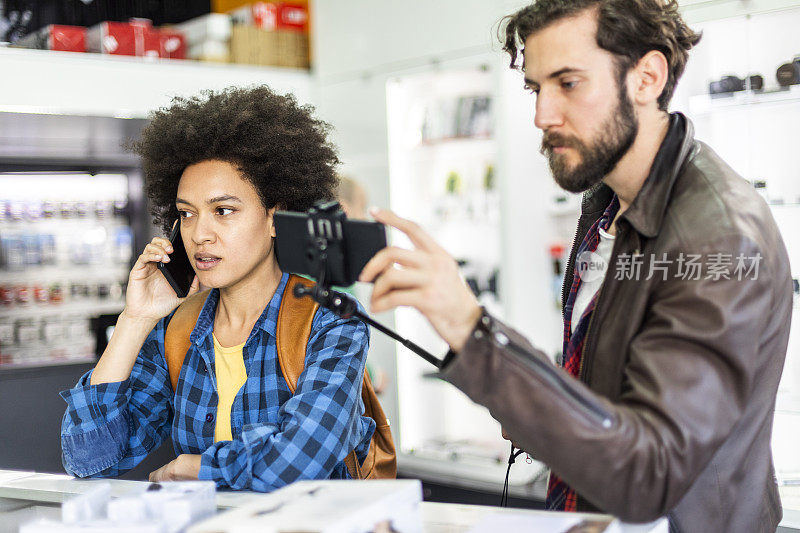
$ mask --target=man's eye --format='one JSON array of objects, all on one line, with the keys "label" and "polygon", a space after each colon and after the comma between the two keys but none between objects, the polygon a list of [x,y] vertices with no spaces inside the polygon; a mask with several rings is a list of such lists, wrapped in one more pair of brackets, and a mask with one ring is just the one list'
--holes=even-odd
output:
[{"label": "man's eye", "polygon": [[564,81],[566,82],[562,82],[562,87],[569,90],[573,89],[577,86],[578,82],[579,81]]},{"label": "man's eye", "polygon": [[538,94],[539,90],[538,88],[535,88],[528,85],[524,85],[524,90],[530,94],[534,95]]},{"label": "man's eye", "polygon": [[233,212],[235,211],[231,208],[227,208],[221,207],[216,209],[217,213],[222,216],[224,216]]}]

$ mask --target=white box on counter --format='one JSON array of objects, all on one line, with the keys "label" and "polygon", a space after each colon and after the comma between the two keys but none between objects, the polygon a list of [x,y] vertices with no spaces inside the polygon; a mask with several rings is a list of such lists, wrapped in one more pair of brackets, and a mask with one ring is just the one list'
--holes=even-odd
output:
[{"label": "white box on counter", "polygon": [[350,533],[356,531],[373,531],[380,524],[388,526],[386,530],[407,533],[422,532],[422,520],[420,509],[422,498],[422,488],[420,480],[386,480],[364,481],[325,480],[321,481],[300,481],[259,498],[255,501],[238,508],[222,513],[188,528],[186,533],[287,533],[291,532],[318,533]]}]

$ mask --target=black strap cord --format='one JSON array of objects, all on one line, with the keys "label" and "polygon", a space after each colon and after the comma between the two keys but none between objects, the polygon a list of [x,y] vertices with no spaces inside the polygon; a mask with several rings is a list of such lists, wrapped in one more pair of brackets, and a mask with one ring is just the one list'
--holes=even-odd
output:
[{"label": "black strap cord", "polygon": [[500,504],[501,507],[507,507],[508,502],[509,477],[510,473],[511,465],[515,463],[516,458],[525,451],[516,449],[512,442],[511,449],[508,461],[508,466],[505,478],[504,486]]}]

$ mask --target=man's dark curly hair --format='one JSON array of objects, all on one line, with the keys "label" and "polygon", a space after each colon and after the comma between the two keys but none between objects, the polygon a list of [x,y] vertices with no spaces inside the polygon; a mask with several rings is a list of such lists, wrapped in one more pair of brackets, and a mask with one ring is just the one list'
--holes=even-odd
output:
[{"label": "man's dark curly hair", "polygon": [[326,139],[331,127],[312,115],[313,107],[299,105],[293,95],[279,95],[264,85],[251,88],[229,88],[222,91],[205,91],[199,96],[188,98],[176,97],[170,105],[153,113],[139,140],[128,144],[130,149],[141,156],[147,194],[150,199],[155,222],[168,233],[178,214],[175,204],[179,182],[184,171],[188,166],[208,160],[222,160],[236,166],[246,179],[254,185],[265,208],[270,209],[277,206],[283,210],[306,211],[315,201],[334,199],[338,180],[335,169],[339,162],[335,147]]},{"label": "man's dark curly hair", "polygon": [[678,2],[674,0],[537,0],[532,4],[505,18],[500,28],[501,39],[504,43],[504,49],[511,56],[511,68],[517,68],[517,57],[529,36],[556,21],[573,16],[587,9],[596,8],[598,13],[598,27],[596,39],[598,46],[614,54],[619,79],[647,53],[655,49],[665,55],[668,65],[668,79],[658,101],[659,109],[666,111],[677,83],[683,73],[688,57],[688,51],[699,42],[701,35],[690,29],[680,16]]}]

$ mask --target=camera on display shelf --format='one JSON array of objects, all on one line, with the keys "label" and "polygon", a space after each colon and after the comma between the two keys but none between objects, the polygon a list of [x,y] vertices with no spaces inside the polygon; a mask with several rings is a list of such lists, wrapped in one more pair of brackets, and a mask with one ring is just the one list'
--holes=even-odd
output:
[{"label": "camera on display shelf", "polygon": [[792,61],[783,64],[776,70],[776,77],[780,86],[787,87],[791,85],[800,84],[800,55],[794,57]]},{"label": "camera on display shelf", "polygon": [[709,93],[712,95],[726,95],[735,92],[746,90],[761,91],[764,86],[764,79],[760,74],[751,75],[744,79],[738,77],[734,75],[727,75],[718,80],[710,82],[709,87]]}]

